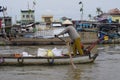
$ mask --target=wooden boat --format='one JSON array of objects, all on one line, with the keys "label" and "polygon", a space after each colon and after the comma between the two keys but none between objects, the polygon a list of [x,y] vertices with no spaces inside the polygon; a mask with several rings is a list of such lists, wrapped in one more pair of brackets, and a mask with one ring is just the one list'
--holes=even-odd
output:
[{"label": "wooden boat", "polygon": [[[90,63],[94,62],[98,55],[99,54],[94,54],[94,55],[89,52],[93,49],[93,48],[100,40],[100,39],[96,41],[91,45],[89,46],[85,49],[86,52],[84,53],[88,53],[84,56],[82,56],[78,55],[70,57],[69,55],[65,56],[55,56],[49,57],[47,56],[43,57],[35,56],[25,57],[18,55],[16,55],[12,57],[3,56],[1,57],[0,55],[0,62],[1,64],[0,65],[5,65],[6,61],[5,63],[5,60],[8,61],[7,65],[10,64],[16,64],[16,61],[13,59],[17,59],[17,62],[20,64],[28,64],[26,65],[33,64],[31,65],[35,64],[34,65],[38,64],[36,65],[41,64],[47,64],[45,63],[52,64],[69,64],[71,61],[72,58],[72,62],[76,63],[77,64],[81,64]],[[68,41],[67,44],[66,44],[68,48],[69,53],[70,55],[70,46]],[[13,62],[10,62],[10,58],[12,61]],[[41,59],[39,61],[36,59]],[[60,39],[62,40],[61,37]]]},{"label": "wooden boat", "polygon": [[[43,64],[41,65],[46,64],[50,64],[54,65],[52,64],[56,65],[69,64],[70,64],[70,57],[68,56],[62,56],[48,57],[6,57],[2,56],[4,57],[0,57],[0,65],[15,65],[19,64],[26,65],[38,65]],[[73,62],[76,64],[80,64],[93,63],[97,57],[98,55],[99,54],[96,54],[92,55],[92,57],[88,56],[89,55],[85,56],[79,56],[81,55],[72,56]]]}]

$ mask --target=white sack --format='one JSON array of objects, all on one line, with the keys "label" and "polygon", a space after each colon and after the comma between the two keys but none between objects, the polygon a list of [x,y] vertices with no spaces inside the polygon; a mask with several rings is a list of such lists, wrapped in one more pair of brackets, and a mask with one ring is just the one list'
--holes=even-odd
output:
[{"label": "white sack", "polygon": [[56,48],[52,49],[52,51],[55,57],[56,56],[62,56],[62,51]]},{"label": "white sack", "polygon": [[43,57],[47,55],[47,49],[38,48],[37,56],[39,56]]},{"label": "white sack", "polygon": [[29,56],[28,53],[29,52],[22,52],[22,56],[25,57]]}]

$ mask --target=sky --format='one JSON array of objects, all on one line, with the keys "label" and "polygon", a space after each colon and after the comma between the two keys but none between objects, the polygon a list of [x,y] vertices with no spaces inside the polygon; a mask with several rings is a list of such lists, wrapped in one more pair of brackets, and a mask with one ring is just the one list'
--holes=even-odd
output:
[{"label": "sky", "polygon": [[[104,12],[108,12],[111,9],[117,8],[120,9],[120,0],[5,0],[0,0],[0,6],[4,6],[7,7],[7,14],[5,15],[10,16],[11,16],[14,23],[16,19],[17,20],[20,20],[20,10],[25,10],[29,8],[31,9],[36,9],[35,10],[35,17],[36,21],[40,21],[41,20],[41,16],[44,15],[53,15],[54,19],[59,19],[64,16],[71,18],[74,20],[76,20],[80,19],[81,13],[80,11],[81,5],[79,5],[79,2],[81,1],[83,4],[83,19],[87,20],[88,19],[88,15],[91,14],[93,16],[97,15],[96,10],[96,8],[102,8],[100,9]],[[33,1],[35,1],[36,5],[35,4],[34,8],[33,7]],[[0,13],[0,16],[2,16],[2,13]]]}]

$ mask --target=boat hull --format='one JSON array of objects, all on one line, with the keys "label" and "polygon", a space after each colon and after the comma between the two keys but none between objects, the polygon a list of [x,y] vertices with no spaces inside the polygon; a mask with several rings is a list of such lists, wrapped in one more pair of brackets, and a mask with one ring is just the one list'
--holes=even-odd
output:
[{"label": "boat hull", "polygon": [[[70,64],[70,60],[69,56],[64,56],[66,57],[22,57],[18,58],[12,57],[1,57],[0,60],[1,61],[0,65],[47,65],[45,64],[52,65],[63,65]],[[90,59],[89,56],[76,56],[72,57],[74,64],[82,64],[93,63],[97,57],[98,55],[99,54],[94,54]]]}]

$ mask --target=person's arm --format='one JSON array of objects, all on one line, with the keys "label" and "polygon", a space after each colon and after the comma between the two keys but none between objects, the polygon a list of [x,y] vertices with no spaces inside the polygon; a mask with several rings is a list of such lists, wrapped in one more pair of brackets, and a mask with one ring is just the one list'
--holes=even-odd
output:
[{"label": "person's arm", "polygon": [[58,34],[56,35],[58,36],[62,35],[68,32],[68,28],[67,28]]}]

